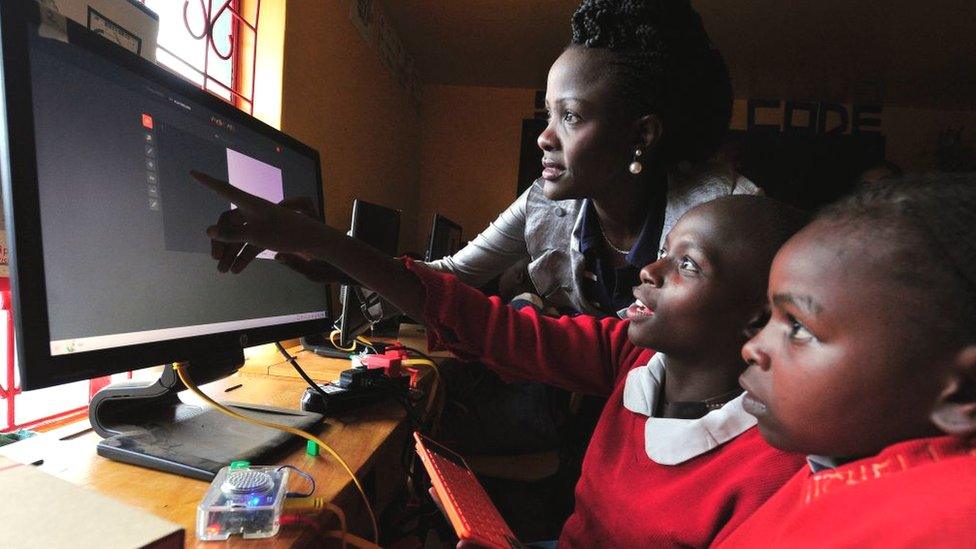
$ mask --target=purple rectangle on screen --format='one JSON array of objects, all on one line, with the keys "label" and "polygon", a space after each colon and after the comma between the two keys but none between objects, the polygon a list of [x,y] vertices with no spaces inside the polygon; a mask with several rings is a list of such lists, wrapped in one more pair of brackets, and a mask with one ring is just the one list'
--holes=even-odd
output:
[{"label": "purple rectangle on screen", "polygon": [[[250,157],[231,149],[227,149],[228,180],[230,184],[240,189],[274,203],[278,203],[284,198],[283,191],[282,175],[280,169]],[[274,259],[275,253],[271,251],[264,251],[256,257],[264,259]]]}]

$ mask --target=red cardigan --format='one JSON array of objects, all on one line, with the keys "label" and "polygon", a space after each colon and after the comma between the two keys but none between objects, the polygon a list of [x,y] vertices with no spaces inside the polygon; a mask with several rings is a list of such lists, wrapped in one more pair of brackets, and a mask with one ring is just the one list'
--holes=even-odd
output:
[{"label": "red cardigan", "polygon": [[892,445],[876,456],[813,473],[807,468],[799,472],[783,488],[719,546],[725,548],[788,547],[792,548],[835,547],[863,548],[868,547],[976,547],[976,449],[951,436],[912,440]]},{"label": "red cardigan", "polygon": [[728,534],[767,499],[804,463],[801,456],[779,452],[766,444],[754,427],[719,447],[675,466],[658,465],[647,456],[644,444],[646,418],[623,407],[622,391],[629,370],[647,363],[654,351],[633,346],[627,336],[627,321],[586,316],[552,318],[538,315],[531,307],[518,311],[502,304],[498,298],[488,298],[449,275],[437,273],[407,261],[407,265],[425,285],[428,299],[424,316],[432,347],[445,346],[461,358],[479,359],[506,378],[538,380],[575,391],[610,397],[597,425],[583,463],[581,478],[576,488],[576,510],[563,527],[559,547],[619,547],[704,546]]}]

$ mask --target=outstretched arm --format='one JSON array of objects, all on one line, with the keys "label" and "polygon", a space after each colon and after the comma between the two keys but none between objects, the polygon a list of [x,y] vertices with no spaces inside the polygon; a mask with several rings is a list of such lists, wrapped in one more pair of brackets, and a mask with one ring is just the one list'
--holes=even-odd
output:
[{"label": "outstretched arm", "polygon": [[482,359],[505,377],[538,380],[573,390],[596,394],[609,394],[617,377],[625,367],[633,364],[641,351],[628,342],[626,324],[615,319],[596,319],[588,316],[553,318],[539,316],[532,311],[520,312],[461,283],[453,276],[437,273],[417,264],[401,262],[308,216],[251,195],[217,179],[194,172],[194,178],[238,206],[221,216],[217,224],[207,229],[217,251],[237,252],[243,243],[284,253],[298,254],[325,261],[381,295],[411,317],[424,320],[430,327],[433,339],[463,358]]},{"label": "outstretched arm", "polygon": [[220,260],[219,266],[227,262],[219,258],[228,254],[238,254],[244,244],[261,249],[271,249],[283,254],[292,254],[324,260],[353,279],[381,294],[399,309],[411,317],[420,318],[423,312],[424,288],[418,279],[407,271],[401,262],[302,213],[249,194],[225,182],[198,172],[190,172],[195,179],[238,207],[221,215],[217,223],[206,230],[213,242],[213,255]]},{"label": "outstretched arm", "polygon": [[531,187],[463,248],[453,255],[442,258],[435,258],[426,264],[432,269],[453,274],[466,284],[477,287],[482,286],[520,260],[529,256],[525,239],[525,229],[528,194],[533,191]]}]

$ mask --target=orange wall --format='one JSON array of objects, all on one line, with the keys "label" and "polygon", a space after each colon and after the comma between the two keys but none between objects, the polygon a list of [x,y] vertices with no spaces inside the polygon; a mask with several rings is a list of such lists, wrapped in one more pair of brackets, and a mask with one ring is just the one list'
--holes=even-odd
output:
[{"label": "orange wall", "polygon": [[349,225],[352,199],[356,197],[403,210],[400,250],[416,249],[417,219],[417,188],[421,129],[418,109],[412,98],[402,90],[381,62],[374,47],[364,40],[349,19],[349,1],[290,1],[287,11],[282,94],[282,130],[318,150],[322,159],[327,223],[345,230]]},{"label": "orange wall", "polygon": [[[535,89],[519,89],[448,86],[425,86],[421,125],[423,129],[420,172],[418,241],[424,246],[432,213],[439,212],[460,223],[467,241],[479,232],[514,200],[518,168],[522,118],[532,117]],[[907,171],[925,172],[934,170],[936,140],[939,132],[949,126],[965,126],[964,139],[968,144],[976,141],[976,112],[945,111],[886,105],[882,114],[882,132],[887,138],[887,157]],[[732,129],[746,129],[746,100],[740,99],[735,102]],[[775,123],[782,122],[782,111],[759,111],[758,123]]]},{"label": "orange wall", "polygon": [[419,196],[419,221],[417,237],[423,253],[433,213],[441,213],[463,226],[464,239],[468,240],[477,234],[515,199],[516,193],[522,120],[532,116],[535,90],[525,89],[441,86],[424,86]]}]

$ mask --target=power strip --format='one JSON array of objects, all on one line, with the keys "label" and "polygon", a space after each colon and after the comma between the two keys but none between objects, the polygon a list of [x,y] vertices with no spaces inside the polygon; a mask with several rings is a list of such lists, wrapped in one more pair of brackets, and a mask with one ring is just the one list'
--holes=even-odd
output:
[{"label": "power strip", "polygon": [[[410,376],[399,376],[395,378],[388,378],[384,376],[383,383],[374,384],[365,379],[358,378],[358,383],[347,386],[341,386],[342,381],[323,384],[318,384],[326,396],[311,388],[306,389],[302,396],[300,404],[302,410],[318,412],[324,415],[331,416],[347,412],[378,402],[386,400],[407,389]],[[357,374],[375,371],[359,368],[355,368],[342,373],[353,371]]]}]

